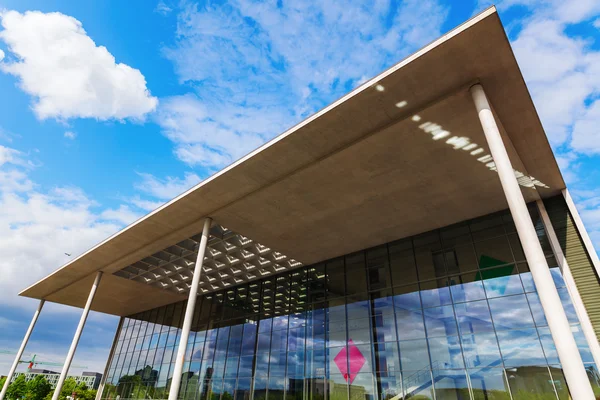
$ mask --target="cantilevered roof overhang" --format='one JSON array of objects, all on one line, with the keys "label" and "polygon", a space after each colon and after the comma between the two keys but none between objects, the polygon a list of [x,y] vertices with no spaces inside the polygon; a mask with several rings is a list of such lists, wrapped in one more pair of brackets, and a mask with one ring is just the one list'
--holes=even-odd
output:
[{"label": "cantilevered roof overhang", "polygon": [[482,84],[490,100],[526,201],[557,195],[565,185],[495,8],[490,8],[402,61],[332,104],[193,188],[114,235],[23,291],[21,295],[79,307],[83,306],[97,270],[105,273],[92,307],[96,311],[118,315],[128,315],[186,298],[185,293],[163,289],[157,284],[145,284],[138,268],[129,275],[122,273],[140,261],[189,239],[201,232],[204,218],[211,217],[218,225],[252,240],[297,263],[309,264],[507,208],[506,201],[498,180],[468,88],[477,81]]}]

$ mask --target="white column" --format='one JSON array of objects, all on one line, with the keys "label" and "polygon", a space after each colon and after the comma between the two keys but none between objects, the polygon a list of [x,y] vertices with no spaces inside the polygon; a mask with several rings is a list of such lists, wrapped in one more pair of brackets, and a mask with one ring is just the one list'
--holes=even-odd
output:
[{"label": "white column", "polygon": [[496,166],[501,185],[507,200],[532,276],[537,288],[538,293],[557,351],[571,395],[576,400],[594,400],[595,398],[574,338],[537,235],[523,196],[518,184],[508,155],[483,88],[480,84],[476,84],[470,89],[481,124],[492,156]]},{"label": "white column", "polygon": [[125,317],[120,317],[119,321],[114,338],[112,344],[107,361],[102,378],[99,386],[97,390],[97,394],[95,400],[100,400],[105,384],[110,366],[112,362],[118,341],[118,338],[120,334],[123,324]]},{"label": "white column", "polygon": [[600,370],[600,344],[593,328],[586,309],[577,287],[566,258],[563,251],[544,204],[542,200],[537,200],[537,205],[549,240],[554,254],[563,276],[567,290],[570,296],[583,332],[599,372]]},{"label": "white column", "polygon": [[202,270],[203,262],[208,240],[210,227],[212,222],[212,218],[205,218],[201,240],[199,245],[198,252],[188,299],[178,348],[168,400],[177,400],[178,394],[180,387],[184,363],[185,355],[187,348],[189,333],[191,328],[198,291],[198,288]]},{"label": "white column", "polygon": [[83,311],[73,339],[65,361],[53,395],[52,400],[58,400],[65,380],[78,344],[82,332],[89,313],[90,308],[99,284],[103,273],[99,271],[96,276]]},{"label": "white column", "polygon": [[14,361],[9,371],[4,385],[0,393],[0,400],[3,400],[11,380],[18,366],[20,360],[33,330],[43,307],[45,300],[40,300],[40,301],[30,323]]},{"label": "white column", "polygon": [[563,189],[562,193],[564,197],[568,208],[570,212],[576,227],[582,239],[584,246],[586,250],[598,277],[600,278],[600,260],[581,218],[577,209],[567,189]]}]

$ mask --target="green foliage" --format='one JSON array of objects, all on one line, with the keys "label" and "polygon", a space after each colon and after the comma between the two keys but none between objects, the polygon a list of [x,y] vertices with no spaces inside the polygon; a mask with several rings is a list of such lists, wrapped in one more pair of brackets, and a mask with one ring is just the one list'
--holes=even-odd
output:
[{"label": "green foliage", "polygon": [[0,390],[2,390],[6,381],[6,377],[2,377],[1,379],[0,377]]},{"label": "green foliage", "polygon": [[43,400],[48,394],[52,392],[52,388],[49,382],[43,376],[39,375],[33,379],[27,382],[26,389],[26,393],[25,398],[28,400]]},{"label": "green foliage", "polygon": [[6,392],[6,396],[8,400],[15,400],[24,398],[27,392],[27,385],[26,380],[24,375],[20,375],[11,383]]},{"label": "green foliage", "polygon": [[[6,396],[6,400],[51,400],[53,395],[54,390],[44,376],[40,375],[26,383],[25,375],[20,375],[8,388]],[[72,396],[74,392],[76,400],[94,400],[96,396],[96,390],[90,389],[83,383],[77,385],[76,381],[72,378],[67,378],[64,383],[63,387],[59,396],[59,400],[66,400],[67,396]],[[0,382],[0,388],[3,383],[4,378]]]}]

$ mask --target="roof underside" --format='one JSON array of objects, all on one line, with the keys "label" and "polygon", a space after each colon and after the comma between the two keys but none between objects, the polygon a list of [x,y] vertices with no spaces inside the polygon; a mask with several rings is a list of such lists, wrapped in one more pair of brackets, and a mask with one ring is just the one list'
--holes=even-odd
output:
[{"label": "roof underside", "polygon": [[[563,180],[495,9],[491,8],[467,22],[252,153],[100,244],[26,290],[21,295],[80,307],[84,304],[96,270],[106,272],[91,309],[117,315],[127,315],[186,298],[184,289],[167,290],[118,272],[143,260],[194,238],[202,229],[203,218],[210,216],[219,225],[227,228],[286,257],[308,264],[507,208],[505,200],[468,89],[471,84],[481,81],[492,104],[526,201],[552,196],[565,187]],[[169,258],[160,261],[173,264]]]}]

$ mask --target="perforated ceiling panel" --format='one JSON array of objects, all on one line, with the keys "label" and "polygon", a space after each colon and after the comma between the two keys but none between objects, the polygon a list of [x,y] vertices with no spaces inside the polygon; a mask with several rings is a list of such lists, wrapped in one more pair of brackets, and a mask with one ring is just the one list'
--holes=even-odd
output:
[{"label": "perforated ceiling panel", "polygon": [[[203,266],[199,288],[199,293],[206,293],[233,286],[269,275],[299,267],[303,264],[248,238],[218,225],[213,225],[211,229]],[[153,254],[114,273],[114,275],[175,292],[180,294],[189,292],[196,261],[201,234],[198,234]]]}]

